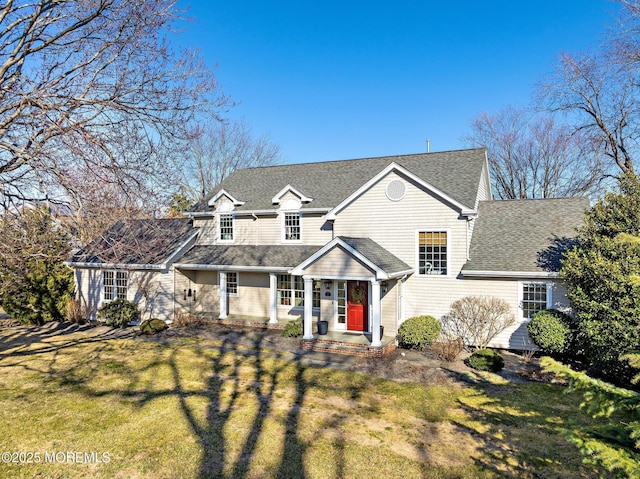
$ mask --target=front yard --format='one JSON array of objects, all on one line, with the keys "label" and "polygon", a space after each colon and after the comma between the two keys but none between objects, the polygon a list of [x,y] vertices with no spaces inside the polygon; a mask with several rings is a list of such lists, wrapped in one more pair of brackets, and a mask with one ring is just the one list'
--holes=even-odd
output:
[{"label": "front yard", "polygon": [[176,338],[171,344],[119,336],[105,327],[80,331],[62,329],[48,333],[5,328],[0,330],[0,407],[4,418],[0,425],[0,477],[132,477],[147,478],[246,477],[337,478],[386,477],[390,478],[597,477],[597,471],[583,464],[577,448],[564,438],[567,430],[588,426],[592,420],[578,409],[579,397],[562,393],[562,387],[540,383],[510,383],[497,377],[487,382],[438,381],[434,384],[399,382],[285,360],[282,352],[264,348],[258,341],[249,347],[231,338],[216,340]]}]

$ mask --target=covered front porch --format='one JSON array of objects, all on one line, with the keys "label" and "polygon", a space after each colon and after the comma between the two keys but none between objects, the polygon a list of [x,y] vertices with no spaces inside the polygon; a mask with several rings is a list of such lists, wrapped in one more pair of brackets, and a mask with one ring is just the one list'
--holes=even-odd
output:
[{"label": "covered front porch", "polygon": [[[338,237],[322,247],[262,246],[197,246],[175,265],[174,292],[174,313],[179,314],[203,315],[228,324],[273,329],[283,329],[287,322],[302,317],[303,327],[303,345],[305,349],[319,349],[341,353],[346,346],[350,351],[359,350],[362,355],[375,356],[383,354],[392,342],[395,347],[395,338],[402,313],[404,279],[413,271],[406,265],[370,239]],[[297,257],[297,263],[290,264]]]}]

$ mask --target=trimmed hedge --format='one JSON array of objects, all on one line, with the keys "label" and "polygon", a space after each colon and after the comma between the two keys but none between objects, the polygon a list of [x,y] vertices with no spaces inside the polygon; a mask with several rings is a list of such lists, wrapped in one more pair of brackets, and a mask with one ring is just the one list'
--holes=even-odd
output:
[{"label": "trimmed hedge", "polygon": [[438,338],[441,331],[441,325],[439,321],[432,316],[423,315],[410,318],[403,322],[398,331],[398,334],[401,347],[408,349],[424,350],[426,346]]},{"label": "trimmed hedge", "polygon": [[471,368],[482,371],[499,372],[504,368],[504,360],[500,353],[494,350],[488,349],[478,349],[466,360],[466,364]]},{"label": "trimmed hedge", "polygon": [[527,325],[527,330],[530,337],[534,344],[544,352],[551,355],[559,355],[569,351],[573,340],[573,334],[571,326],[572,322],[571,318],[560,311],[553,309],[538,311]]},{"label": "trimmed hedge", "polygon": [[140,326],[140,334],[154,334],[162,331],[167,329],[168,325],[162,320],[158,318],[151,318],[142,322]]},{"label": "trimmed hedge", "polygon": [[123,328],[127,326],[131,322],[138,320],[140,316],[140,312],[136,304],[127,300],[119,298],[104,304],[98,311],[98,318],[104,319],[106,324],[111,326]]}]

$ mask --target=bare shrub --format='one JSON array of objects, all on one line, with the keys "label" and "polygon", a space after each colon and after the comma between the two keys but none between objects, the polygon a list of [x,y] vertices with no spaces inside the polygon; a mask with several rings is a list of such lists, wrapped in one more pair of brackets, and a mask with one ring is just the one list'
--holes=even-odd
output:
[{"label": "bare shrub", "polygon": [[207,322],[207,319],[203,317],[181,312],[176,314],[173,322],[171,326],[178,327],[184,327],[195,326],[203,324]]},{"label": "bare shrub", "polygon": [[67,303],[65,309],[65,318],[72,323],[77,324],[85,324],[89,319],[91,315],[92,310],[78,298],[71,298]]},{"label": "bare shrub", "polygon": [[485,349],[493,338],[502,331],[514,323],[515,319],[510,306],[506,301],[499,298],[487,296],[478,297],[474,296],[468,296],[456,301],[451,304],[449,313],[442,318],[443,329],[448,335],[461,338],[466,345],[473,346],[477,349]]},{"label": "bare shrub", "polygon": [[530,363],[538,349],[536,348],[523,338],[521,342],[522,342],[522,348],[520,352],[521,360],[526,364]]},{"label": "bare shrub", "polygon": [[464,343],[461,337],[454,338],[448,337],[445,335],[441,335],[440,339],[432,344],[431,348],[438,358],[438,359],[449,362],[454,362],[457,360],[464,349]]}]

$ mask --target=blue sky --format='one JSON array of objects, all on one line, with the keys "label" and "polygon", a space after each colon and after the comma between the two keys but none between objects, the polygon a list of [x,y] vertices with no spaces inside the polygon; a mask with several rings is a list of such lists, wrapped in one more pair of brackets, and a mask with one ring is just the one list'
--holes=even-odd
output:
[{"label": "blue sky", "polygon": [[607,0],[516,0],[436,2],[430,1],[272,1],[189,0],[189,15],[194,20],[179,37],[180,43],[198,48],[209,65],[217,65],[216,74],[224,89],[239,105],[228,114],[233,118],[244,117],[258,135],[265,133],[281,146],[285,161],[294,163],[426,152],[426,138],[431,139],[431,152],[465,147],[460,139],[471,119],[481,111],[494,112],[507,105],[528,105],[536,84],[548,74],[561,51],[575,52],[595,47],[606,27],[613,24],[618,5]]}]

